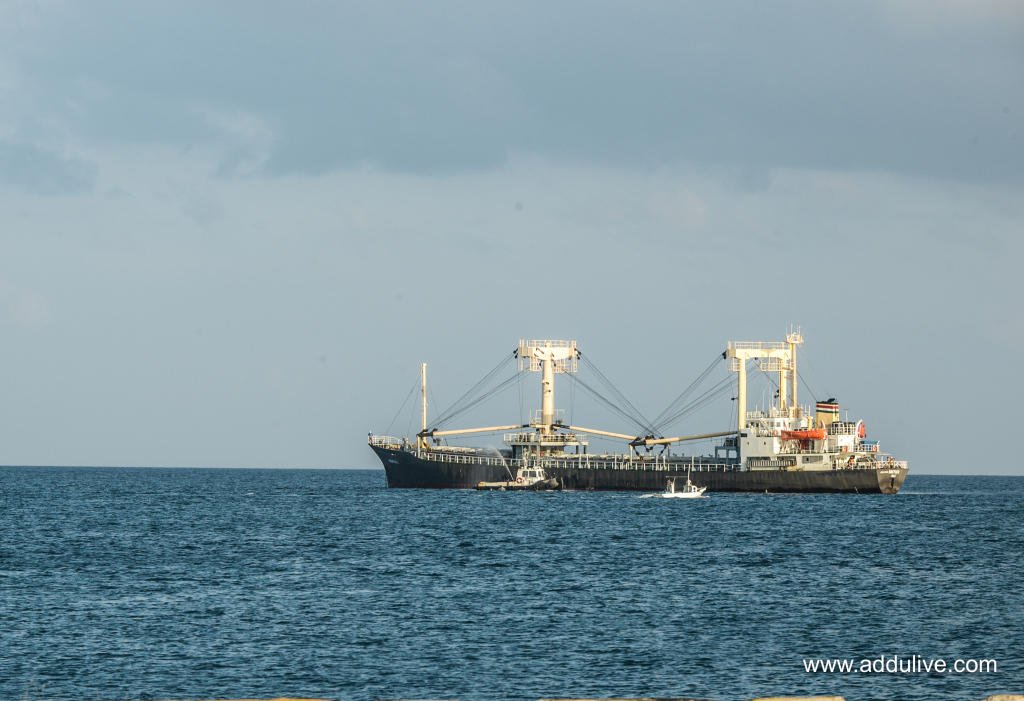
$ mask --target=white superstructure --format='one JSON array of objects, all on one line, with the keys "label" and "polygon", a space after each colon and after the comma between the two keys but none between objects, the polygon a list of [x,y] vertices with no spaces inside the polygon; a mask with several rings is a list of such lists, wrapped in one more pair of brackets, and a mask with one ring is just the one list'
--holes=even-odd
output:
[{"label": "white superstructure", "polygon": [[[897,462],[885,454],[880,454],[877,441],[867,441],[865,422],[839,421],[839,410],[834,398],[816,404],[813,415],[809,407],[799,406],[797,399],[798,377],[796,366],[796,348],[804,339],[799,331],[787,333],[786,342],[730,342],[727,349],[728,369],[737,373],[738,433],[734,446],[738,451],[741,464],[746,470],[830,470],[875,467],[881,462],[887,467],[907,467],[906,462]],[[767,410],[750,412],[746,410],[746,381],[747,363],[752,361],[757,370],[779,374],[777,402]]]}]

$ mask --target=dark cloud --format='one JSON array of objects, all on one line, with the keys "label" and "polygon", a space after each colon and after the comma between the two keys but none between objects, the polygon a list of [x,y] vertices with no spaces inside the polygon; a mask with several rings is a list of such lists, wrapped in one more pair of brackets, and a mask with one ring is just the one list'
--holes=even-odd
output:
[{"label": "dark cloud", "polygon": [[0,182],[18,187],[27,192],[42,195],[63,195],[88,193],[93,190],[96,172],[96,168],[94,164],[75,158],[68,158],[32,145],[12,143],[0,141]]},{"label": "dark cloud", "polygon": [[1020,59],[1022,24],[992,20],[916,28],[907,12],[894,24],[881,6],[865,3],[549,3],[407,2],[274,5],[182,2],[159,5],[120,3],[56,8],[8,42],[35,93],[37,110],[67,121],[76,133],[95,138],[223,145],[227,152],[252,149],[247,136],[210,115],[248,115],[263,121],[271,134],[260,166],[274,172],[322,172],[340,166],[369,162],[391,169],[424,172],[493,167],[517,152],[586,163],[648,167],[687,161],[734,167],[754,175],[779,166],[880,170],[971,180],[1018,180],[1024,173],[1024,79]]}]

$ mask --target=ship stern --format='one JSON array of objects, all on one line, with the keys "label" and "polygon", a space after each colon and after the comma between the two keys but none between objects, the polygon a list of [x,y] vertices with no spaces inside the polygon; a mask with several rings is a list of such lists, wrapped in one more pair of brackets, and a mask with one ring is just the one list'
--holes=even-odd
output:
[{"label": "ship stern", "polygon": [[882,467],[877,469],[877,475],[879,490],[881,494],[897,494],[901,487],[908,473],[908,467]]}]

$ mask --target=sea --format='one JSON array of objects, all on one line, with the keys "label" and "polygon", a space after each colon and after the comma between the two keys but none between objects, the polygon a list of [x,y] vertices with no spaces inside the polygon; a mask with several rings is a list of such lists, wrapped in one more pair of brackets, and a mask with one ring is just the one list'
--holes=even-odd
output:
[{"label": "sea", "polygon": [[782,695],[841,695],[848,700],[983,699],[994,693],[1024,693],[1024,478],[910,475],[898,496],[715,494],[698,500],[642,499],[634,493],[519,493],[387,489],[383,471],[359,470],[0,467],[0,700],[301,698],[510,700],[643,697],[736,700]]}]

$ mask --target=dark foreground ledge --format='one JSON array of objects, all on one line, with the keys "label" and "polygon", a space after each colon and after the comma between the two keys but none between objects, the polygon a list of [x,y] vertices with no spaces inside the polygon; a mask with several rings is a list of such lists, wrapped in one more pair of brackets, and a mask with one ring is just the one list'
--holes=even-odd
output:
[{"label": "dark foreground ledge", "polygon": [[[752,701],[846,701],[842,696],[763,696]],[[539,701],[710,701],[707,699],[666,699],[644,698],[631,698],[629,699],[539,699]],[[1024,701],[1024,694],[996,694],[980,701]],[[328,701],[325,699],[295,699],[290,697],[284,698],[274,699],[221,699],[217,701]],[[414,701],[413,699],[395,699],[387,701]],[[386,701],[382,698],[377,701]],[[190,701],[200,701],[196,699]],[[440,701],[436,699],[432,701]]]}]

